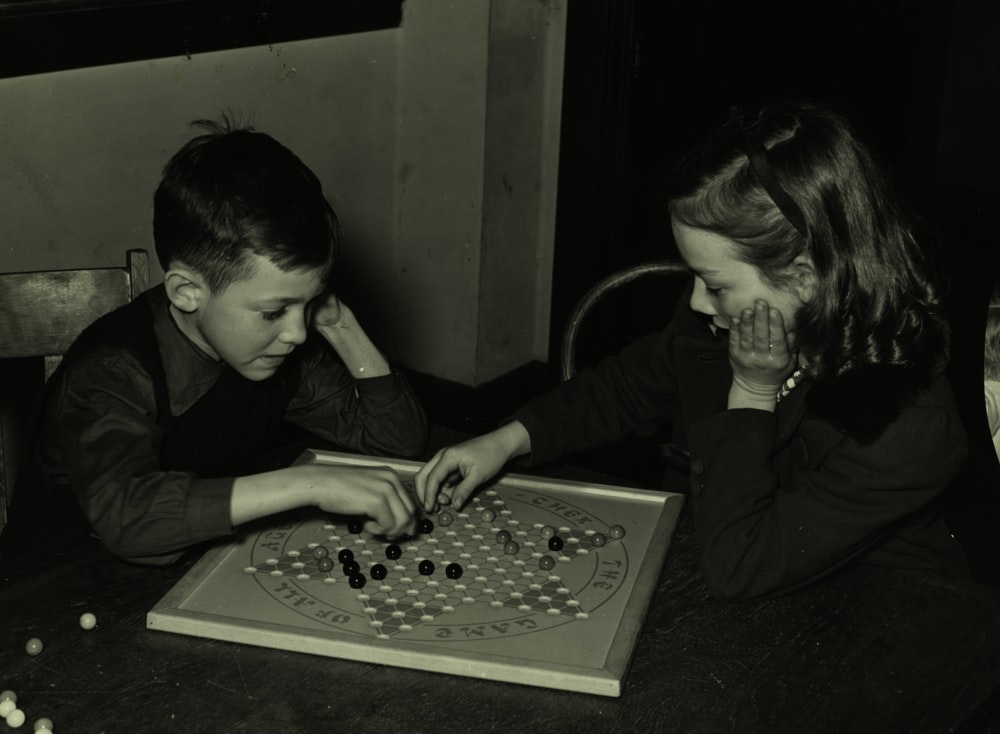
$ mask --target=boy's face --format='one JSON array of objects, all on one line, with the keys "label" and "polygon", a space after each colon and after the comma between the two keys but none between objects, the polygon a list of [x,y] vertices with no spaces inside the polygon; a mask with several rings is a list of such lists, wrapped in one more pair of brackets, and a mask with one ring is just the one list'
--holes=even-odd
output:
[{"label": "boy's face", "polygon": [[713,232],[687,226],[673,219],[672,228],[680,254],[695,276],[695,282],[690,303],[692,310],[711,317],[715,327],[729,330],[732,318],[738,318],[744,309],[753,308],[756,300],[762,299],[780,311],[788,332],[794,332],[794,317],[803,303],[804,293],[791,289],[777,288],[764,280],[756,267],[738,258],[735,244],[726,238]]},{"label": "boy's face", "polygon": [[183,315],[181,329],[207,354],[226,363],[249,380],[260,381],[272,376],[292,351],[307,339],[307,304],[323,291],[325,269],[283,271],[262,256],[250,255],[257,265],[250,279],[234,282],[219,293],[206,292],[196,310]]}]

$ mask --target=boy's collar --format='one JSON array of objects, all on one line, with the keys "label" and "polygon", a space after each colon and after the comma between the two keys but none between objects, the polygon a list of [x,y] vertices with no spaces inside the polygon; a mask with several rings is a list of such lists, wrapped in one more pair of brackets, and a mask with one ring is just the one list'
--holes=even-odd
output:
[{"label": "boy's collar", "polygon": [[160,350],[166,381],[171,414],[177,416],[185,412],[208,392],[224,370],[222,363],[207,356],[184,334],[171,316],[165,290],[161,287],[152,301],[154,330]]}]

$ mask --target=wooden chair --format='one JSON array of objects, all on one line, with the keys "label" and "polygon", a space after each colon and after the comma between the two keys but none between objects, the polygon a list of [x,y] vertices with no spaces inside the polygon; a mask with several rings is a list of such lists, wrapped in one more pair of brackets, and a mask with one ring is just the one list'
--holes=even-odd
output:
[{"label": "wooden chair", "polygon": [[[125,267],[113,267],[0,274],[0,359],[32,357],[44,358],[44,379],[49,379],[65,352],[79,333],[97,318],[130,301],[149,287],[149,257],[145,249],[127,250]],[[4,415],[0,414],[0,530],[6,522],[8,504],[16,468],[18,431],[4,425]]]}]

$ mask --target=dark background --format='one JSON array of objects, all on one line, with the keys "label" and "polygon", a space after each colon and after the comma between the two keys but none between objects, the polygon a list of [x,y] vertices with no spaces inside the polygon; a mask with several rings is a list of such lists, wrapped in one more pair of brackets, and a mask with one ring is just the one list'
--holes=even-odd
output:
[{"label": "dark background", "polygon": [[[1000,155],[995,137],[1000,127],[1000,4],[987,0],[882,0],[802,3],[646,2],[639,0],[591,0],[569,4],[562,140],[553,292],[550,371],[543,382],[553,383],[560,338],[575,303],[602,277],[629,264],[677,256],[665,210],[664,179],[678,157],[725,117],[730,106],[753,106],[773,98],[798,97],[828,103],[853,119],[927,226],[927,245],[935,251],[947,280],[953,331],[951,377],[970,436],[970,459],[954,490],[953,529],[970,546],[977,571],[1000,581],[1000,554],[991,538],[1000,522],[1000,470],[986,424],[982,384],[983,338],[989,293],[1000,270],[1000,247],[992,217],[1000,187]],[[581,337],[582,356],[593,359],[666,322],[676,296],[654,280],[604,304]],[[649,482],[657,469],[654,447],[639,442],[619,451],[580,457],[586,463]]]},{"label": "dark background", "polygon": [[[601,276],[638,261],[675,256],[662,190],[665,175],[681,154],[724,118],[730,106],[751,106],[774,98],[803,97],[828,103],[853,118],[907,195],[930,222],[952,238],[958,225],[964,240],[978,237],[988,194],[998,192],[997,95],[1000,90],[1000,12],[990,0],[881,0],[807,3],[645,2],[638,0],[591,0],[569,5],[553,314],[553,348],[574,304]],[[613,315],[616,330],[637,316]]]}]

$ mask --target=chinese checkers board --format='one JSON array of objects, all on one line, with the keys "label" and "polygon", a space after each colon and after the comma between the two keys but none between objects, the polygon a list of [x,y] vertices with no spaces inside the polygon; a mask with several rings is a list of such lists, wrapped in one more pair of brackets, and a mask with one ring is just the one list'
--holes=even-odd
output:
[{"label": "chinese checkers board", "polygon": [[[684,498],[677,494],[507,474],[478,489],[461,509],[446,505],[423,518],[417,535],[393,541],[368,535],[357,519],[319,514],[290,515],[246,534],[240,541],[211,549],[146,616],[149,629],[435,672],[618,697]],[[421,463],[310,450],[299,461],[356,466],[389,466],[409,485]]]}]

